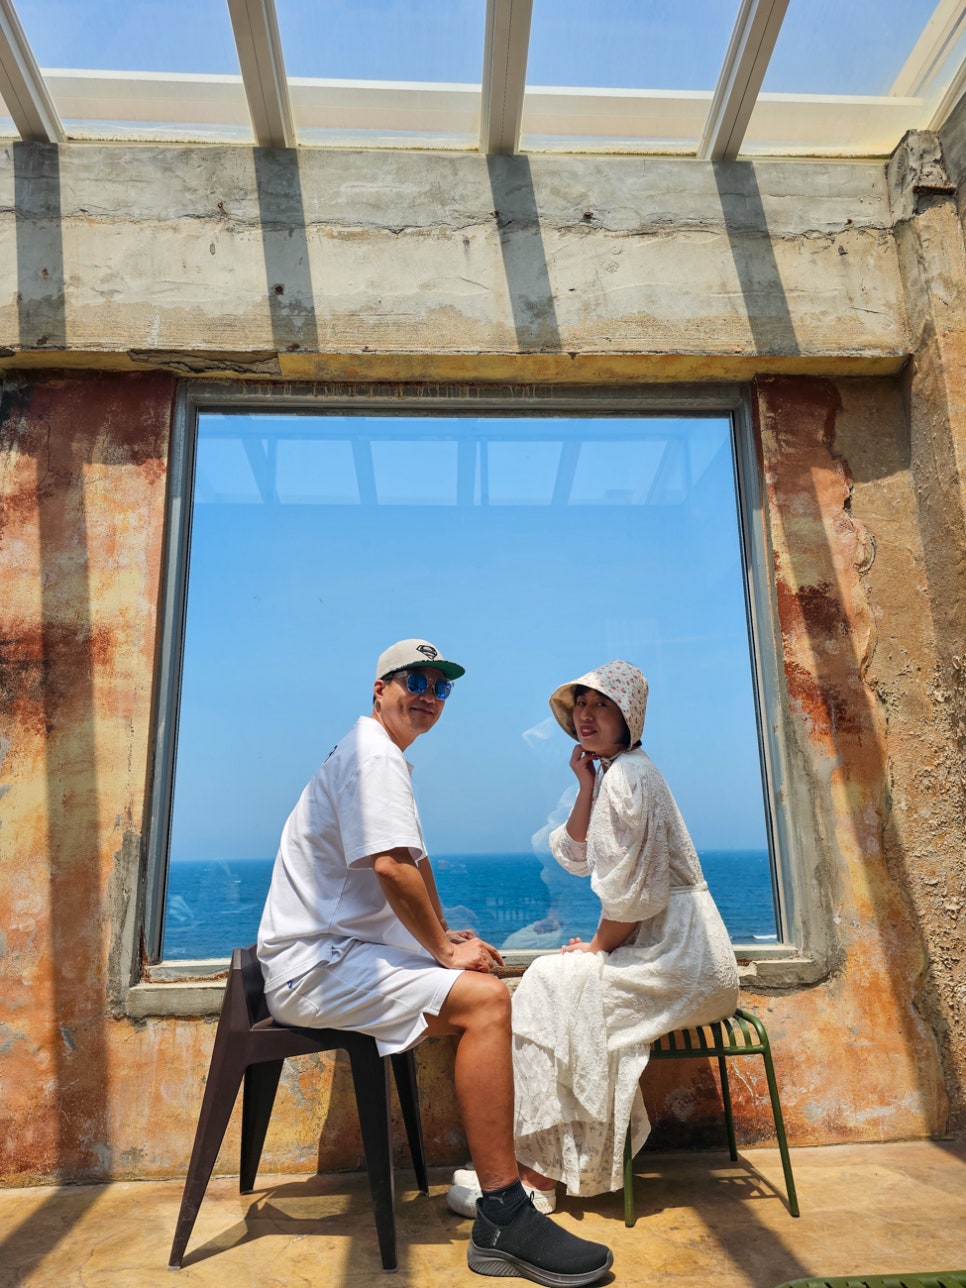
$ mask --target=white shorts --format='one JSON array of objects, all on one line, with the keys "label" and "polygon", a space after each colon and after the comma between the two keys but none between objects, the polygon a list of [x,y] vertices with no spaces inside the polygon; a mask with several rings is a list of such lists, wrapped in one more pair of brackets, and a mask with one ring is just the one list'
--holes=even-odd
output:
[{"label": "white shorts", "polygon": [[349,1029],[372,1035],[382,1056],[403,1052],[421,1041],[427,1026],[425,1014],[437,1016],[461,971],[443,968],[427,953],[354,940],[337,960],[318,964],[299,977],[265,992],[269,1011],[279,1023],[301,1027]]}]

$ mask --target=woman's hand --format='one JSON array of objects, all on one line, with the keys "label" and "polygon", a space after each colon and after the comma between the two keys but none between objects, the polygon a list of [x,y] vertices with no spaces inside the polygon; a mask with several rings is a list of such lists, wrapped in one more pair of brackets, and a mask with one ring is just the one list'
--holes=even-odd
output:
[{"label": "woman's hand", "polygon": [[593,802],[593,798],[596,775],[596,753],[585,751],[579,743],[571,753],[569,764],[578,781],[578,792],[566,824],[567,833],[575,841],[582,843],[586,841]]},{"label": "woman's hand", "polygon": [[612,952],[630,939],[639,927],[639,922],[629,923],[613,921],[602,917],[592,940],[586,943],[579,937],[571,938],[568,944],[561,947],[561,952],[570,952],[581,951],[591,953],[603,952],[608,953]]},{"label": "woman's hand", "polygon": [[583,749],[578,743],[570,756],[570,766],[578,780],[581,790],[593,789],[596,776],[596,764],[597,758],[596,754]]},{"label": "woman's hand", "polygon": [[462,930],[446,930],[446,938],[453,944],[466,941],[475,937],[475,932],[470,929]]}]

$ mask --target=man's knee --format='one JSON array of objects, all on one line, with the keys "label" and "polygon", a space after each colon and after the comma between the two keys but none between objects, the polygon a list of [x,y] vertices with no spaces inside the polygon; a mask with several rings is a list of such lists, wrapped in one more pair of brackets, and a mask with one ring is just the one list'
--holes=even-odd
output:
[{"label": "man's knee", "polygon": [[478,1004],[481,1008],[485,1008],[496,1017],[505,1017],[508,1023],[511,1015],[511,1001],[509,992],[504,981],[492,975],[479,975],[481,986]]},{"label": "man's knee", "polygon": [[447,1018],[461,1028],[470,1028],[479,1024],[504,1025],[509,1031],[511,1008],[510,995],[504,982],[497,977],[479,972],[464,972],[451,991],[444,1011],[448,1013]]}]

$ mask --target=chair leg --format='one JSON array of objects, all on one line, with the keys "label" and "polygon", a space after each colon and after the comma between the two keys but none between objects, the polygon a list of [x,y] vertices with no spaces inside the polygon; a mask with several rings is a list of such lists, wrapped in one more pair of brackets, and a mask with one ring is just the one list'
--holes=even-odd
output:
[{"label": "chair leg", "polygon": [[792,1171],[790,1158],[774,1068],[768,1040],[765,1036],[763,1042],[763,1056],[773,1115],[785,1180],[790,1212],[794,1218],[800,1215],[796,1189]]},{"label": "chair leg", "polygon": [[421,1125],[415,1055],[413,1050],[390,1056],[392,1064],[396,1087],[406,1131],[418,1187],[423,1194],[428,1194],[428,1181]]},{"label": "chair leg", "polygon": [[634,1182],[631,1129],[629,1124],[626,1135],[624,1149],[623,1189],[625,1226],[629,1228],[635,1224],[634,1205]]},{"label": "chair leg", "polygon": [[718,1063],[730,1156],[732,1161],[737,1161],[738,1157],[734,1119],[730,1090],[729,1076],[726,1065],[726,1058],[722,1055],[718,1055]]},{"label": "chair leg", "polygon": [[188,1169],[174,1238],[169,1258],[169,1268],[180,1269],[185,1249],[192,1230],[230,1119],[242,1080],[243,1070],[229,1043],[220,1047],[216,1038]]},{"label": "chair leg", "polygon": [[258,1167],[284,1061],[278,1060],[252,1064],[245,1069],[241,1138],[239,1190],[243,1194],[251,1193],[254,1188]]},{"label": "chair leg", "polygon": [[394,1200],[394,1188],[389,1091],[389,1060],[379,1056],[374,1039],[352,1046],[349,1051],[377,1232],[383,1268],[388,1271],[397,1269]]}]

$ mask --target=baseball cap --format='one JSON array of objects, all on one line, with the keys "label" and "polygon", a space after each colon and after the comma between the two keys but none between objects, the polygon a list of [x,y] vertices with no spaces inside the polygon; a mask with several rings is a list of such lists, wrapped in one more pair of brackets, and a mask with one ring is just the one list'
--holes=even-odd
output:
[{"label": "baseball cap", "polygon": [[447,679],[454,680],[465,674],[465,668],[453,662],[446,660],[435,646],[423,639],[414,638],[397,642],[385,650],[378,658],[375,679],[381,679],[392,672],[420,667],[432,667],[440,670]]}]

